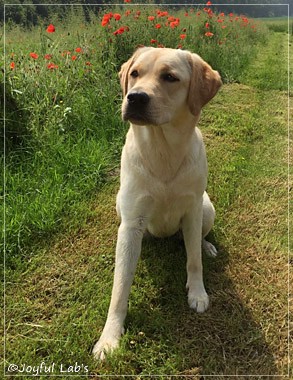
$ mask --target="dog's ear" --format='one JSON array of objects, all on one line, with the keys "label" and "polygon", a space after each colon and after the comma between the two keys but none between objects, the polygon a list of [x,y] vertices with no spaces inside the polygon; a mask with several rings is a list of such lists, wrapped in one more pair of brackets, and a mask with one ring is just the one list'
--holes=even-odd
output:
[{"label": "dog's ear", "polygon": [[121,85],[123,93],[123,97],[124,96],[127,94],[128,88],[128,79],[129,71],[135,61],[141,54],[147,50],[152,49],[154,49],[150,47],[138,47],[138,48],[133,54],[129,60],[122,65],[120,70],[119,75]]},{"label": "dog's ear", "polygon": [[202,107],[207,103],[215,96],[222,84],[221,78],[218,72],[212,69],[210,65],[209,65],[196,54],[190,54],[188,59],[191,67],[191,77],[189,89],[188,99],[188,103],[191,113],[196,116],[200,113]]}]

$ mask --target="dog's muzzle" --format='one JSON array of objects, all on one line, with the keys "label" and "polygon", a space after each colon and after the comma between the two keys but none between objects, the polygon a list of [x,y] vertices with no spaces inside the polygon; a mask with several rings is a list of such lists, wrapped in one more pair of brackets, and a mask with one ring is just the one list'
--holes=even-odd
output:
[{"label": "dog's muzzle", "polygon": [[123,117],[124,120],[128,120],[132,122],[137,122],[141,123],[144,122],[148,122],[149,120],[148,113],[149,115],[148,106],[150,102],[150,98],[148,94],[144,92],[140,91],[132,91],[127,94],[127,100],[126,107],[124,112]]}]

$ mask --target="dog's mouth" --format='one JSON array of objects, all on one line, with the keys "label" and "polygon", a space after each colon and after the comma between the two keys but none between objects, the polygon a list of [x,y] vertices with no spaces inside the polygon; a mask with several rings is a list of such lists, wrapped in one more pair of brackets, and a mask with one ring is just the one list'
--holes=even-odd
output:
[{"label": "dog's mouth", "polygon": [[143,112],[139,110],[136,110],[128,109],[128,106],[125,112],[123,112],[122,117],[124,121],[129,121],[134,124],[139,125],[144,125],[153,124],[153,123],[149,115],[148,116],[148,112]]}]

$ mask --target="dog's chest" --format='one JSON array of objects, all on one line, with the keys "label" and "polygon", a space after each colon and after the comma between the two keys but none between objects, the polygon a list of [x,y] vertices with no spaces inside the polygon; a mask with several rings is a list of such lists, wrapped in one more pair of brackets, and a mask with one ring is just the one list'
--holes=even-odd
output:
[{"label": "dog's chest", "polygon": [[159,237],[164,237],[174,235],[181,227],[181,222],[183,217],[194,204],[197,198],[196,194],[190,190],[180,191],[178,188],[162,187],[160,192],[158,188],[151,192],[152,203],[150,216],[149,215],[147,228],[152,235]]}]

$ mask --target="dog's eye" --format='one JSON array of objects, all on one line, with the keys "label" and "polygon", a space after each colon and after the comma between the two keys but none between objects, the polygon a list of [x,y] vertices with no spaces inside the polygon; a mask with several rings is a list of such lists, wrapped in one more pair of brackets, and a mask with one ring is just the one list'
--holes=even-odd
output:
[{"label": "dog's eye", "polygon": [[162,77],[163,79],[164,80],[170,82],[174,82],[179,81],[179,79],[173,75],[169,73],[165,74],[164,73]]},{"label": "dog's eye", "polygon": [[139,75],[137,70],[133,70],[135,71],[132,71],[130,75],[134,78],[138,77],[138,75]]}]

